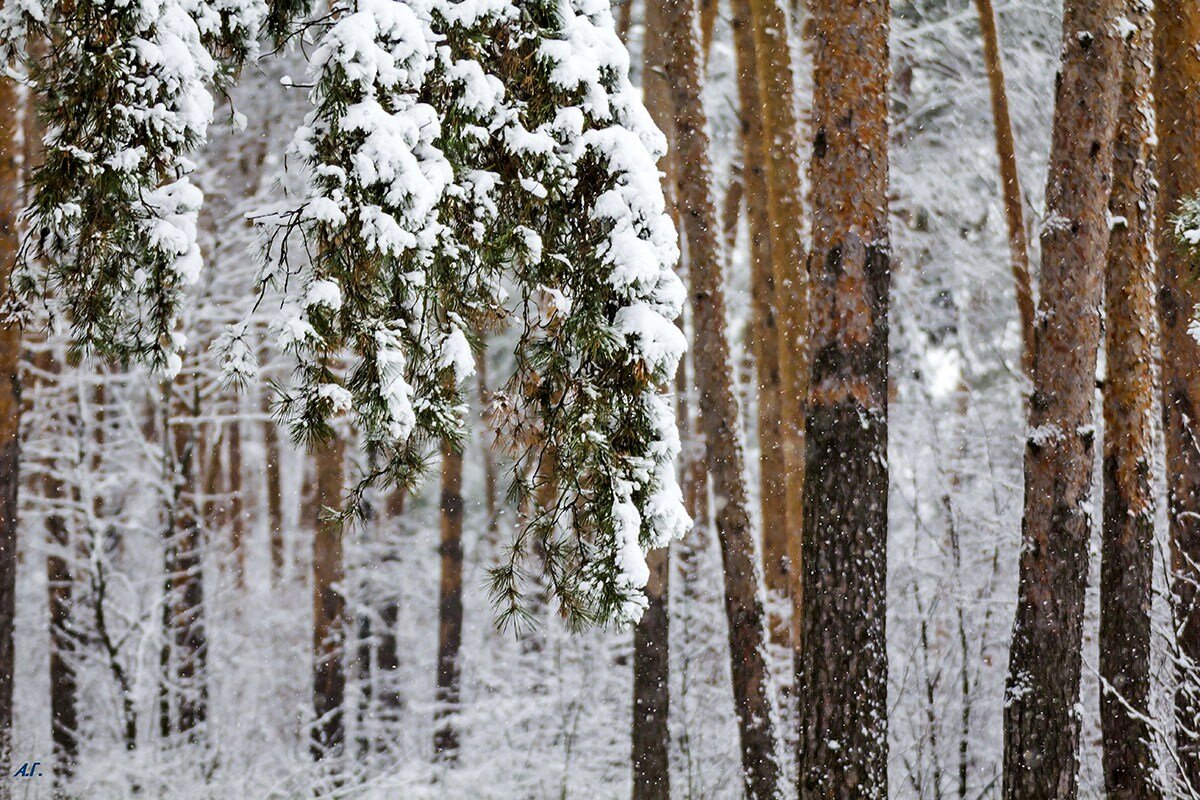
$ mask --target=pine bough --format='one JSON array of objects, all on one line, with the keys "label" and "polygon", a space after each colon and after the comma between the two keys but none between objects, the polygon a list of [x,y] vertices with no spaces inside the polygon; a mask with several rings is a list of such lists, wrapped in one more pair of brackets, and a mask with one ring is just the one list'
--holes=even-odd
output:
[{"label": "pine bough", "polygon": [[[521,614],[529,550],[538,549],[546,580],[574,624],[630,622],[644,608],[645,552],[683,534],[690,524],[672,466],[680,446],[668,386],[686,346],[675,323],[686,296],[674,271],[678,240],[665,210],[656,163],[666,146],[629,81],[627,57],[605,0],[337,0],[328,14],[302,24],[320,36],[312,60],[312,110],[292,146],[307,173],[307,194],[299,205],[268,220],[275,255],[295,251],[280,244],[298,236],[306,258],[268,258],[261,280],[287,297],[275,326],[280,345],[297,357],[296,379],[283,389],[282,412],[302,442],[327,438],[350,420],[377,464],[351,499],[371,482],[412,483],[437,441],[461,442],[466,414],[461,384],[474,371],[475,336],[506,326],[516,327],[515,370],[488,415],[510,447],[515,464],[512,494],[527,517],[492,585],[506,620]],[[90,0],[45,7],[27,0],[7,5],[0,25],[14,42],[31,30],[50,44],[47,54],[27,60],[47,128],[45,162],[35,173],[29,245],[18,289],[68,318],[81,348],[143,361],[171,374],[179,368],[178,305],[201,265],[194,234],[201,197],[188,180],[188,153],[201,144],[213,112],[210,91],[253,53],[260,25],[283,39],[307,10],[304,0],[280,0],[270,8],[255,0],[135,0],[126,6]]]}]

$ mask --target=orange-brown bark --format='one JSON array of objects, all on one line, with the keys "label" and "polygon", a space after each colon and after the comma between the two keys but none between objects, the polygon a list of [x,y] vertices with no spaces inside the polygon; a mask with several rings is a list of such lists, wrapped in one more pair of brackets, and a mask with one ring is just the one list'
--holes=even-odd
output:
[{"label": "orange-brown bark", "polygon": [[1031,379],[1035,344],[1034,303],[1030,268],[1028,239],[1025,228],[1023,202],[1009,105],[995,11],[991,0],[975,0],[980,25],[985,66],[988,76],[1002,193],[1009,240],[1011,267],[1014,282],[1023,346],[1021,360],[1023,373]]},{"label": "orange-brown bark", "polygon": [[245,589],[245,547],[246,523],[243,493],[243,476],[241,423],[235,419],[229,425],[229,441],[227,486],[228,486],[228,504],[230,520],[230,546],[232,551],[235,585],[240,589]]},{"label": "orange-brown bark", "polygon": [[1174,238],[1170,221],[1183,199],[1200,192],[1200,40],[1200,5],[1192,0],[1159,0],[1155,6],[1155,91],[1159,148],[1157,175],[1160,193],[1158,206],[1159,304],[1162,345],[1163,412],[1170,534],[1178,652],[1191,664],[1181,681],[1175,704],[1179,721],[1177,741],[1181,772],[1194,789],[1200,789],[1200,707],[1200,689],[1196,688],[1197,669],[1200,664],[1200,613],[1196,609],[1200,564],[1200,437],[1196,428],[1200,405],[1200,346],[1187,330],[1200,296],[1193,264]]},{"label": "orange-brown bark", "polygon": [[806,415],[806,471],[802,560],[801,651],[798,661],[799,798],[887,798],[887,666],[886,643],[888,361],[890,266],[888,215],[889,162],[888,93],[890,76],[888,3],[871,0],[813,0],[814,64],[813,146],[811,168],[813,241],[809,263],[811,286],[811,387]]},{"label": "orange-brown bark", "polygon": [[695,6],[691,0],[667,0],[660,4],[650,4],[650,12],[659,14],[669,54],[666,72],[671,78],[667,97],[674,120],[677,162],[676,197],[689,255],[690,293],[696,343],[693,352],[699,398],[698,410],[716,502],[715,520],[722,554],[734,700],[739,723],[744,787],[747,797],[762,800],[780,795],[780,776],[765,650],[765,621],[753,532],[744,477],[744,461],[739,404],[732,378],[733,374],[724,295],[723,258],[718,215],[714,199],[707,116],[703,103],[701,58]]},{"label": "orange-brown bark", "polygon": [[456,761],[460,744],[455,718],[461,699],[461,666],[460,657],[463,629],[463,527],[464,505],[462,490],[463,455],[448,444],[443,446],[441,498],[440,507],[441,516],[439,619],[434,749],[439,760]]},{"label": "orange-brown bark", "polygon": [[345,576],[343,537],[343,526],[336,515],[340,512],[345,482],[345,442],[340,436],[314,449],[313,457],[316,467],[315,504],[317,508],[313,544],[313,699],[315,718],[311,740],[311,752],[316,760],[340,754],[345,742],[344,719],[345,677],[344,652],[347,634],[346,603],[343,593]]},{"label": "orange-brown bark", "polygon": [[[746,213],[750,237],[752,308],[750,333],[755,365],[757,399],[764,580],[766,590],[779,599],[789,598],[787,499],[788,480],[796,475],[786,470],[783,411],[786,399],[783,387],[777,307],[777,287],[773,261],[773,230],[769,214],[768,160],[764,131],[764,116],[750,0],[733,0],[731,21],[737,58]],[[790,638],[785,620],[773,614],[769,620],[772,640],[785,645]]]},{"label": "orange-brown bark", "polygon": [[1160,406],[1153,359],[1156,351],[1154,245],[1156,191],[1154,173],[1154,116],[1152,92],[1152,19],[1148,2],[1132,0],[1125,17],[1135,26],[1126,52],[1117,134],[1114,147],[1113,186],[1109,204],[1114,226],[1109,238],[1105,290],[1106,379],[1104,384],[1103,509],[1100,599],[1100,632],[1101,720],[1105,785],[1108,800],[1157,800],[1161,795],[1156,783],[1150,724],[1150,662],[1155,502],[1152,475],[1154,451],[1154,417]]},{"label": "orange-brown bark", "polygon": [[1118,19],[1125,9],[1124,0],[1067,0],[1063,23],[1063,59],[1058,82],[1046,196],[1047,218],[1041,235],[1042,275],[1032,393],[1029,402],[1029,431],[1025,451],[1025,488],[1017,611],[1010,654],[1004,721],[1004,797],[1013,800],[1042,797],[1075,798],[1077,791],[1082,628],[1090,530],[1090,508],[1094,458],[1094,396],[1105,256],[1109,232],[1107,215],[1124,44],[1118,32]]}]

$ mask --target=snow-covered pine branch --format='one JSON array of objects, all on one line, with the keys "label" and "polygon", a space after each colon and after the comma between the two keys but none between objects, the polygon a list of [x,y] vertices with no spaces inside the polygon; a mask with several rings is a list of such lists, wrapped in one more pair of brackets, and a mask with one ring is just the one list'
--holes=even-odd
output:
[{"label": "snow-covered pine branch", "polygon": [[[459,384],[475,370],[469,339],[470,326],[495,315],[500,300],[491,262],[485,259],[487,225],[495,219],[495,178],[472,168],[488,138],[469,134],[468,127],[486,131],[502,90],[497,79],[478,74],[470,104],[456,105],[456,65],[434,32],[432,3],[361,0],[337,5],[312,59],[312,111],[292,145],[308,169],[308,193],[302,205],[285,220],[285,234],[295,224],[303,234],[311,260],[287,266],[301,275],[287,278],[287,287],[301,287],[284,306],[277,326],[281,345],[298,356],[296,379],[285,392],[283,412],[302,442],[329,437],[331,418],[350,412],[388,479],[405,483],[415,478],[433,441],[460,439],[465,415]],[[281,278],[269,268],[266,279]]]},{"label": "snow-covered pine branch", "polygon": [[[686,345],[674,323],[685,296],[672,268],[678,256],[655,165],[665,145],[628,80],[628,58],[603,0],[559,2],[361,0],[336,6],[313,59],[313,112],[295,140],[309,177],[308,196],[283,225],[283,236],[298,226],[313,258],[264,275],[291,292],[278,324],[282,343],[300,358],[297,379],[285,395],[284,409],[300,439],[329,437],[332,417],[349,414],[385,466],[386,480],[405,484],[416,478],[434,441],[460,439],[464,416],[459,384],[474,368],[467,335],[506,320],[520,325],[516,371],[494,415],[517,455],[518,494],[526,497],[552,588],[573,622],[627,622],[640,616],[647,573],[643,553],[680,535],[689,525],[672,465],[679,448],[672,405],[664,394]],[[514,614],[520,604],[519,565],[530,549],[523,533],[515,543],[512,562],[493,576],[497,594]],[[526,478],[547,457],[558,466],[535,493]],[[515,287],[516,308],[507,307],[505,286]]]},{"label": "snow-covered pine branch", "polygon": [[266,9],[260,0],[142,0],[125,4],[80,0],[73,2],[17,4],[2,22],[11,47],[26,45],[20,56],[27,66],[45,133],[41,165],[33,172],[28,238],[15,288],[26,302],[43,302],[69,322],[78,350],[145,362],[169,376],[178,370],[183,340],[175,328],[182,294],[196,280],[202,265],[195,232],[202,195],[187,176],[194,167],[187,156],[203,142],[214,111],[210,88],[254,52],[259,23]]},{"label": "snow-covered pine branch", "polygon": [[[673,270],[678,257],[676,231],[667,216],[656,162],[667,146],[628,79],[628,55],[616,35],[608,4],[600,0],[554,0],[527,5],[513,63],[520,64],[508,83],[514,116],[502,134],[515,174],[509,184],[532,210],[523,257],[513,260],[516,281],[522,290],[523,331],[517,349],[517,368],[506,393],[528,445],[519,449],[517,474],[537,476],[538,488],[530,493],[532,529],[541,540],[558,539],[542,549],[548,559],[558,598],[575,621],[625,622],[638,619],[646,601],[641,591],[648,577],[644,552],[681,536],[690,524],[673,470],[679,444],[672,400],[660,390],[671,381],[687,343],[673,321],[681,312],[686,292]],[[549,453],[554,469],[536,469]]]}]

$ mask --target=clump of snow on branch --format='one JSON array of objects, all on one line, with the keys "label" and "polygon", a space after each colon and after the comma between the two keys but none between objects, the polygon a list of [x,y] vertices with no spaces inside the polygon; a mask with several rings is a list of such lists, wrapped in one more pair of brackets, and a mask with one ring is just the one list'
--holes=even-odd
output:
[{"label": "clump of snow on branch", "polygon": [[210,86],[252,53],[264,5],[254,0],[226,0],[210,3],[193,0],[143,0],[122,4],[83,0],[70,4],[16,3],[1,23],[12,49],[35,40],[53,41],[53,46],[16,54],[25,62],[45,126],[41,165],[34,171],[25,258],[14,285],[27,302],[42,302],[70,322],[78,348],[145,362],[169,376],[178,370],[184,339],[175,330],[183,293],[200,275],[201,259],[195,233],[203,195],[188,179],[193,166],[187,155],[204,142],[214,109]]},{"label": "clump of snow on branch", "polygon": [[[283,216],[278,236],[300,231],[313,258],[263,275],[291,292],[276,330],[301,365],[282,405],[299,439],[330,435],[333,416],[349,414],[381,466],[366,477],[404,484],[416,479],[436,441],[460,441],[465,417],[460,385],[474,371],[473,336],[506,325],[517,325],[516,367],[490,414],[514,458],[515,491],[529,512],[508,559],[493,575],[493,590],[507,618],[521,613],[523,564],[537,541],[545,574],[568,617],[578,623],[635,621],[644,606],[645,552],[683,534],[690,524],[673,469],[679,446],[671,399],[664,395],[686,346],[674,322],[684,303],[683,287],[674,273],[678,239],[667,216],[656,164],[666,147],[628,78],[628,59],[605,1],[478,2],[365,0],[336,5],[313,58],[312,112],[293,145],[306,167],[309,188],[301,205]],[[334,407],[330,386],[344,387],[349,402]]]}]

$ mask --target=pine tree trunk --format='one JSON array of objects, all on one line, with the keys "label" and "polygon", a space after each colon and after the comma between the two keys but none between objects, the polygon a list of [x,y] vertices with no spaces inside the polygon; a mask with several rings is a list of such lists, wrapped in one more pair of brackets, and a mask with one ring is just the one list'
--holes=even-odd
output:
[{"label": "pine tree trunk", "polygon": [[438,648],[434,748],[439,760],[458,761],[459,740],[455,717],[459,709],[461,690],[461,652],[463,621],[463,520],[464,504],[462,492],[463,457],[451,445],[444,445],[443,452],[441,502],[441,541],[439,550],[441,565]]},{"label": "pine tree trunk", "polygon": [[[230,544],[232,552],[235,586],[240,589],[245,589],[245,545],[246,523],[244,507],[242,464],[242,445],[241,424],[237,418],[229,423],[229,434],[228,473],[227,482],[229,498],[228,503],[230,518]],[[235,410],[240,414],[240,408]]]},{"label": "pine tree trunk", "polygon": [[399,648],[396,630],[399,618],[399,603],[393,596],[384,602],[380,612],[381,629],[378,634],[378,645],[376,655],[376,665],[379,684],[380,728],[382,732],[382,739],[386,741],[395,736],[395,727],[399,722],[403,706],[403,696],[400,690],[398,673],[400,668]]},{"label": "pine tree trunk", "polygon": [[174,492],[173,525],[174,555],[171,579],[173,656],[178,690],[178,730],[193,739],[202,734],[201,729],[207,717],[207,639],[204,609],[203,562],[203,537],[196,479],[196,433],[194,423],[180,419],[199,416],[199,397],[197,389],[193,405],[182,405],[172,421],[170,434],[173,445]]},{"label": "pine tree trunk", "polygon": [[[380,691],[381,725],[385,737],[390,736],[399,720],[403,705],[403,696],[400,690],[398,675],[400,667],[399,646],[397,632],[400,609],[398,597],[398,587],[389,587],[380,610],[381,627],[376,661],[382,687]],[[389,549],[383,558],[389,565],[400,558],[399,538],[403,531],[403,519],[406,493],[400,489],[393,489],[387,501]]]},{"label": "pine tree trunk", "polygon": [[1003,64],[998,35],[996,14],[991,0],[975,0],[980,25],[985,66],[988,76],[998,160],[1009,241],[1011,265],[1023,342],[1022,368],[1025,375],[1032,378],[1035,341],[1034,303],[1030,270],[1028,241],[1025,227],[1023,202]]},{"label": "pine tree trunk", "polygon": [[[789,597],[786,502],[787,471],[785,467],[782,407],[785,400],[781,382],[780,345],[776,308],[776,287],[772,258],[772,243],[768,204],[768,189],[765,164],[763,106],[761,99],[749,0],[733,0],[731,20],[737,64],[746,207],[751,253],[752,312],[751,335],[756,370],[761,514],[763,529],[763,563],[765,588],[774,597],[781,599]],[[772,640],[785,645],[789,640],[787,622],[772,613],[769,622]]]},{"label": "pine tree trunk", "polygon": [[56,785],[61,785],[73,776],[78,755],[77,686],[75,667],[75,638],[71,632],[74,582],[70,559],[72,545],[68,520],[63,509],[66,493],[62,480],[56,473],[58,466],[52,460],[48,465],[50,473],[44,483],[47,504],[51,508],[45,520],[49,543],[46,563],[49,615],[49,662],[51,737],[54,759],[54,774]]},{"label": "pine tree trunk", "polygon": [[764,800],[780,796],[780,770],[776,752],[775,725],[765,654],[765,623],[758,562],[748,504],[739,404],[732,378],[732,365],[726,319],[719,222],[713,192],[707,116],[703,104],[701,59],[695,7],[692,0],[667,0],[649,5],[650,17],[661,15],[661,25],[670,59],[665,72],[671,78],[668,95],[675,122],[678,165],[676,192],[687,245],[696,346],[693,350],[699,394],[699,421],[705,435],[707,455],[716,500],[716,524],[722,553],[734,699],[739,725],[745,793],[754,800]]},{"label": "pine tree trunk", "polygon": [[[263,424],[266,488],[266,498],[272,585],[279,586],[282,582],[285,560],[285,546],[283,526],[283,506],[278,427],[274,420],[268,418]],[[264,414],[269,412],[269,398],[264,390],[261,402]]]},{"label": "pine tree trunk", "polygon": [[[16,321],[8,319],[0,311],[0,764],[7,765],[12,754],[14,652],[14,625],[17,561],[18,489],[20,481],[20,328]],[[0,299],[8,295],[11,271],[15,263],[19,244],[18,218],[21,207],[20,161],[21,151],[18,127],[22,118],[18,108],[19,96],[17,84],[6,75],[0,75]],[[0,800],[11,796],[10,780],[0,780]]]},{"label": "pine tree trunk", "polygon": [[1013,633],[1005,704],[1004,796],[1013,800],[1041,797],[1075,798],[1077,790],[1081,640],[1090,530],[1089,508],[1094,462],[1094,395],[1105,255],[1109,233],[1107,215],[1123,53],[1117,21],[1125,6],[1123,0],[1068,0],[1063,23],[1063,61],[1059,76],[1047,188],[1047,222],[1043,224],[1041,298],[1025,460],[1025,496],[1017,612]]},{"label": "pine tree trunk", "polygon": [[889,3],[860,0],[815,0],[812,4],[815,31],[812,184],[813,245],[809,263],[812,296],[811,385],[806,424],[806,481],[804,501],[801,655],[799,662],[799,796],[803,798],[887,798],[887,664],[886,641],[888,361],[890,266],[888,215],[888,165]]},{"label": "pine tree trunk", "polygon": [[1200,50],[1200,5],[1192,0],[1159,0],[1155,5],[1155,90],[1159,152],[1156,171],[1160,193],[1158,207],[1159,303],[1162,343],[1163,412],[1172,568],[1175,574],[1172,588],[1178,651],[1184,661],[1179,670],[1180,685],[1176,697],[1178,755],[1183,776],[1194,790],[1200,790],[1200,675],[1200,613],[1196,609],[1200,576],[1200,439],[1194,426],[1200,414],[1200,346],[1187,330],[1200,296],[1193,263],[1175,239],[1170,221],[1184,199],[1200,191]]},{"label": "pine tree trunk", "polygon": [[[494,540],[498,531],[499,519],[498,483],[496,471],[495,456],[492,450],[490,436],[485,433],[481,435],[480,446],[483,460],[485,503],[489,544],[497,544]],[[477,392],[482,418],[486,413],[493,399],[488,385],[487,362],[487,354],[485,350],[476,360]]]},{"label": "pine tree trunk", "polygon": [[1110,211],[1115,224],[1109,238],[1105,294],[1106,379],[1104,388],[1103,521],[1100,599],[1100,675],[1106,686],[1100,695],[1105,783],[1108,800],[1157,800],[1161,795],[1156,787],[1149,727],[1151,620],[1155,503],[1152,481],[1155,412],[1159,410],[1153,359],[1156,351],[1154,255],[1155,205],[1152,75],[1152,19],[1147,2],[1132,0],[1125,17],[1137,27],[1126,53],[1114,158]]},{"label": "pine tree trunk", "polygon": [[315,760],[340,756],[345,742],[344,709],[346,678],[344,661],[347,630],[344,590],[345,575],[342,524],[336,517],[345,487],[345,440],[339,436],[317,447],[312,455],[317,471],[313,549],[313,698],[315,721],[312,731],[311,752]]},{"label": "pine tree trunk", "polygon": [[670,547],[653,550],[647,556],[650,577],[645,589],[648,605],[634,631],[632,754],[633,777],[632,800],[670,800],[669,752],[670,748],[669,711],[669,616]]},{"label": "pine tree trunk", "polygon": [[[784,518],[775,520],[778,530],[765,529],[764,541],[774,540],[772,559],[780,562],[767,567],[768,587],[792,598],[792,638],[794,651],[799,653],[802,592],[802,538],[805,468],[805,420],[810,374],[809,326],[809,279],[804,242],[804,181],[801,163],[801,132],[795,104],[796,97],[786,14],[780,0],[750,0],[758,87],[761,101],[763,149],[759,156],[765,164],[766,192],[774,298],[778,316],[777,359],[780,371],[780,436],[784,473]],[[778,590],[772,584],[771,571],[777,572],[774,580],[783,582]]]},{"label": "pine tree trunk", "polygon": [[355,657],[355,665],[358,688],[358,701],[356,723],[357,733],[356,756],[361,763],[373,751],[371,721],[373,717],[374,689],[372,664],[373,642],[373,634],[370,614],[364,610],[357,618],[357,643]]}]

